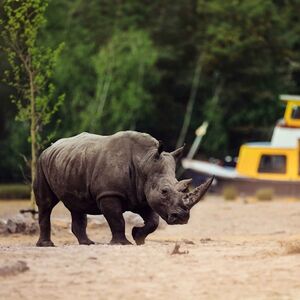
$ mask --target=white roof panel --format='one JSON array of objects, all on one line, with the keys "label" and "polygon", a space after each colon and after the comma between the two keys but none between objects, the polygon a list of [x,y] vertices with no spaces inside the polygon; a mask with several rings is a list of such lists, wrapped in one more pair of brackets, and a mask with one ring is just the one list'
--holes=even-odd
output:
[{"label": "white roof panel", "polygon": [[300,140],[300,128],[293,128],[276,126],[274,129],[271,142],[272,146],[278,148],[297,148],[298,146],[298,140]]},{"label": "white roof panel", "polygon": [[218,165],[207,162],[196,160],[187,159],[183,159],[182,161],[182,165],[185,169],[189,169],[202,173],[209,175],[214,175],[217,177],[234,179],[232,178],[241,178],[244,176],[239,175],[234,167],[226,167],[218,166]]},{"label": "white roof panel", "polygon": [[280,100],[287,101],[300,101],[300,96],[298,95],[280,95]]}]

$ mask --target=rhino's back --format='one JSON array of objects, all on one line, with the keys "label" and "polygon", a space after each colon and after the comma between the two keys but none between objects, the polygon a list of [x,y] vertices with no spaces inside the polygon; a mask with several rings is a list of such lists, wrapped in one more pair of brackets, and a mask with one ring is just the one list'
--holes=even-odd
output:
[{"label": "rhino's back", "polygon": [[109,136],[104,136],[87,133],[82,133],[73,137],[61,139],[54,143],[41,154],[40,161],[43,171],[52,190],[60,200],[69,202],[75,199],[87,202],[91,201],[95,198],[95,194],[101,192],[105,193],[113,190],[124,194],[128,188],[128,166],[133,156],[140,156],[149,149],[157,146],[157,141],[149,135],[132,131],[125,131]]},{"label": "rhino's back", "polygon": [[70,176],[75,177],[81,169],[88,167],[88,160],[94,160],[96,152],[100,150],[105,145],[107,137],[86,133],[82,133],[72,137],[60,139],[53,144],[42,153],[40,157],[44,172],[51,177],[58,177],[66,179]]}]

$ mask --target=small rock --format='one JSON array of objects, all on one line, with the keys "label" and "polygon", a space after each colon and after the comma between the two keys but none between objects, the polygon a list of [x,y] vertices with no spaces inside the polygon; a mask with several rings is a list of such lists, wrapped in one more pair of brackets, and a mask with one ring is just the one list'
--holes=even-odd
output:
[{"label": "small rock", "polygon": [[6,223],[2,220],[0,220],[0,234],[5,234],[7,232]]},{"label": "small rock", "polygon": [[207,243],[212,241],[212,239],[210,238],[204,238],[200,239],[200,242],[203,243]]},{"label": "small rock", "polygon": [[2,267],[0,267],[0,276],[4,277],[9,276],[16,275],[20,273],[22,273],[29,270],[29,268],[26,262],[24,261],[17,261],[17,262],[11,265],[7,265]]},{"label": "small rock", "polygon": [[7,231],[10,233],[17,233],[19,229],[20,230],[22,229],[19,227],[23,227],[25,226],[21,226],[21,223],[17,223],[17,222],[11,219],[8,219],[7,221],[6,228],[7,226]]},{"label": "small rock", "polygon": [[16,233],[30,234],[34,234],[38,232],[38,225],[36,220],[34,220],[30,217],[26,217],[22,215],[17,215],[13,217],[9,219],[8,219],[5,225],[6,228],[5,232],[13,234]]},{"label": "small rock", "polygon": [[186,244],[195,245],[195,243],[191,240],[185,239],[181,240]]},{"label": "small rock", "polygon": [[174,246],[174,248],[171,253],[171,255],[180,254],[178,255],[187,254],[190,252],[188,250],[182,251],[179,250],[180,246],[180,244],[176,243]]}]

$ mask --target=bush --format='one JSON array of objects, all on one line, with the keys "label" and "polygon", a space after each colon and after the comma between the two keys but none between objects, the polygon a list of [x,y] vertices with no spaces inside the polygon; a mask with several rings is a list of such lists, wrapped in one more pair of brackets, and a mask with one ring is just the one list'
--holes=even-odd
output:
[{"label": "bush", "polygon": [[237,196],[238,198],[238,193],[237,189],[233,186],[228,186],[224,187],[224,188],[222,192],[222,194],[225,200],[231,201],[236,200]]},{"label": "bush", "polygon": [[4,185],[0,185],[0,199],[29,199],[30,197],[30,187],[29,185],[21,184],[2,184]]},{"label": "bush", "polygon": [[273,199],[274,193],[273,189],[269,188],[263,188],[258,190],[257,190],[255,195],[257,199],[257,200],[262,201],[269,201]]}]

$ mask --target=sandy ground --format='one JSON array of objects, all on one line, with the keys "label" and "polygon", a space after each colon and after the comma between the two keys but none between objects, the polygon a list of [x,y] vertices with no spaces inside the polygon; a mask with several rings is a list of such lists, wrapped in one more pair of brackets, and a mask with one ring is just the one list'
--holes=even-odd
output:
[{"label": "sandy ground", "polygon": [[[193,210],[189,224],[181,226],[163,226],[148,238],[144,246],[110,246],[105,244],[110,241],[110,233],[106,224],[98,224],[94,219],[88,226],[89,237],[99,244],[91,246],[79,246],[69,228],[69,213],[61,206],[56,207],[53,217],[54,228],[53,233],[53,240],[57,247],[53,248],[34,248],[37,236],[12,235],[0,236],[0,268],[12,268],[21,260],[29,267],[22,272],[13,272],[0,276],[0,299],[300,299],[300,202],[278,201],[245,204],[243,201],[227,202],[210,195]],[[0,217],[7,217],[25,206],[24,202],[2,202],[0,204]],[[171,254],[177,241],[180,246],[180,250],[186,254]],[[127,227],[128,238],[132,240],[129,234],[133,225],[129,223]]]}]

